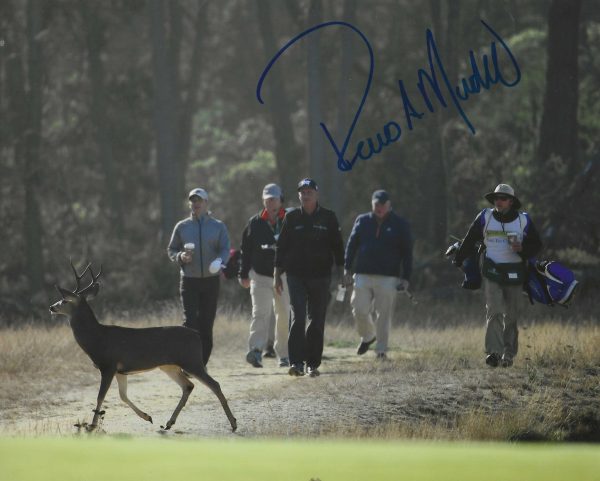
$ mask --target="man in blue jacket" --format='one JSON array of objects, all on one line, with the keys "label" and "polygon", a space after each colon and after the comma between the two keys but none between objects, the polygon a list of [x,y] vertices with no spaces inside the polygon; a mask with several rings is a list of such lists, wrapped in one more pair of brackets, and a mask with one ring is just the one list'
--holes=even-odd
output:
[{"label": "man in blue jacket", "polygon": [[361,340],[356,354],[363,355],[369,348],[377,340],[375,350],[379,359],[385,359],[388,346],[389,331],[398,291],[407,289],[412,268],[412,239],[410,227],[407,221],[392,211],[390,197],[385,190],[376,190],[372,196],[372,211],[359,215],[356,219],[346,247],[345,256],[345,283],[349,285],[352,281],[352,273],[354,273],[354,288],[351,300],[353,313]]},{"label": "man in blue jacket", "polygon": [[220,269],[213,271],[209,268],[213,262],[226,264],[229,258],[230,244],[227,228],[224,223],[214,218],[208,210],[208,194],[203,188],[198,188],[191,190],[188,196],[191,215],[177,223],[174,229],[167,249],[169,258],[180,266],[180,292],[184,314],[184,325],[199,332],[202,337],[203,356],[204,364],[208,362],[213,346],[213,327],[216,314],[220,282]]}]

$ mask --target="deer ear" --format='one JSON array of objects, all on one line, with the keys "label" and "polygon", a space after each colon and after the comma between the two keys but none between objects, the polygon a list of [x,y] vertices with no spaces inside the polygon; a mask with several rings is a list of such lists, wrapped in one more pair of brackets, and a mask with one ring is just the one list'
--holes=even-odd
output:
[{"label": "deer ear", "polygon": [[65,289],[57,285],[55,286],[61,295],[63,299],[69,302],[76,302],[78,301],[78,297],[72,292]]}]

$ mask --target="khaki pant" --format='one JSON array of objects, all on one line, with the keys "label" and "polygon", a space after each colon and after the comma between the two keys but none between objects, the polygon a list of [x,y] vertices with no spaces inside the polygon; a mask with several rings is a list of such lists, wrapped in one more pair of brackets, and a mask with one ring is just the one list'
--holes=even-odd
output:
[{"label": "khaki pant", "polygon": [[354,279],[354,287],[351,299],[351,305],[358,332],[361,337],[361,342],[367,342],[377,337],[375,351],[379,353],[387,352],[388,347],[389,333],[396,300],[398,295],[396,287],[399,282],[399,277],[365,274],[355,274]]},{"label": "khaki pant", "polygon": [[[259,275],[252,269],[249,274],[250,280],[250,291],[252,303],[252,318],[250,327],[249,346],[250,350],[258,349],[262,352],[267,346],[271,313],[274,309],[276,327],[274,348],[279,358],[288,358],[288,340],[290,307],[289,294],[285,288],[281,295],[276,293],[273,287],[273,277]],[[281,277],[285,286],[285,274]]]},{"label": "khaki pant", "polygon": [[505,355],[512,357],[516,356],[518,349],[518,333],[517,322],[525,305],[521,285],[511,286],[504,286],[484,278],[483,281],[486,304],[486,321],[485,350],[487,354]]}]

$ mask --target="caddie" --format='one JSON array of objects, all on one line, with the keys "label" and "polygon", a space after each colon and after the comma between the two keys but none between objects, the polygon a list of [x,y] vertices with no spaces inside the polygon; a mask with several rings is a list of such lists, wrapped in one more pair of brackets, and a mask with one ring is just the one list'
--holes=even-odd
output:
[{"label": "caddie", "polygon": [[537,255],[543,245],[529,214],[520,211],[521,203],[516,196],[513,188],[507,184],[499,184],[494,191],[486,194],[485,199],[494,207],[484,209],[477,215],[453,260],[454,266],[461,267],[464,260],[475,252],[477,242],[482,241],[485,248],[481,265],[486,306],[485,361],[489,367],[511,367],[518,350],[518,331],[517,322],[522,311],[526,304],[526,300],[522,294],[523,286],[527,279],[527,260]]}]

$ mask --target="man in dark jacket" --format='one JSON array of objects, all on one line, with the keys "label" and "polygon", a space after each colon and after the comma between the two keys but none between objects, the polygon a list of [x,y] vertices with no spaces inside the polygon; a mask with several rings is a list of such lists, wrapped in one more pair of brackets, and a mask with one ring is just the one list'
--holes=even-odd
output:
[{"label": "man in dark jacket", "polygon": [[[286,213],[278,242],[275,257],[274,287],[279,293],[284,289],[282,277],[284,271],[287,275],[287,287],[289,291],[291,307],[291,323],[288,341],[289,355],[291,366],[288,374],[294,376],[304,376],[304,363],[311,378],[317,376],[322,357],[326,311],[329,299],[329,289],[332,265],[337,265],[337,276],[341,279],[343,260],[343,243],[339,225],[335,213],[318,204],[318,186],[313,179],[304,179],[297,185],[301,206]],[[310,322],[307,329],[306,324],[307,311]]]},{"label": "man in dark jacket", "polygon": [[[385,359],[391,323],[398,291],[407,289],[412,269],[412,240],[410,227],[407,221],[392,211],[390,198],[385,190],[376,190],[372,196],[372,211],[358,216],[355,221],[353,228],[347,243],[345,258],[345,284],[352,284],[351,276],[354,272],[354,286],[351,302],[353,313],[361,340],[357,352],[360,355],[364,354],[372,343],[377,342],[375,350],[379,359]],[[371,316],[375,314],[375,322]]]},{"label": "man in dark jacket", "polygon": [[474,253],[477,242],[483,242],[485,249],[482,268],[483,284],[486,303],[486,329],[485,340],[486,364],[492,367],[502,366],[511,367],[518,350],[518,333],[517,322],[524,305],[524,297],[521,290],[526,280],[526,261],[530,258],[536,256],[541,249],[542,243],[535,227],[528,214],[519,211],[521,203],[515,195],[514,189],[508,184],[499,184],[494,191],[485,195],[486,200],[495,208],[486,208],[477,215],[453,260],[454,265],[461,267],[465,259]]},{"label": "man in dark jacket", "polygon": [[276,331],[274,348],[279,358],[279,367],[289,367],[287,342],[289,322],[289,296],[287,290],[279,293],[275,291],[273,284],[274,260],[276,243],[282,227],[285,211],[282,206],[283,195],[281,189],[278,185],[272,183],[265,186],[262,193],[264,209],[250,219],[242,234],[241,251],[241,262],[239,274],[239,283],[245,288],[250,288],[252,303],[252,319],[250,327],[249,350],[246,356],[247,362],[258,368],[262,367],[262,352],[267,347],[272,309],[275,313]]}]

